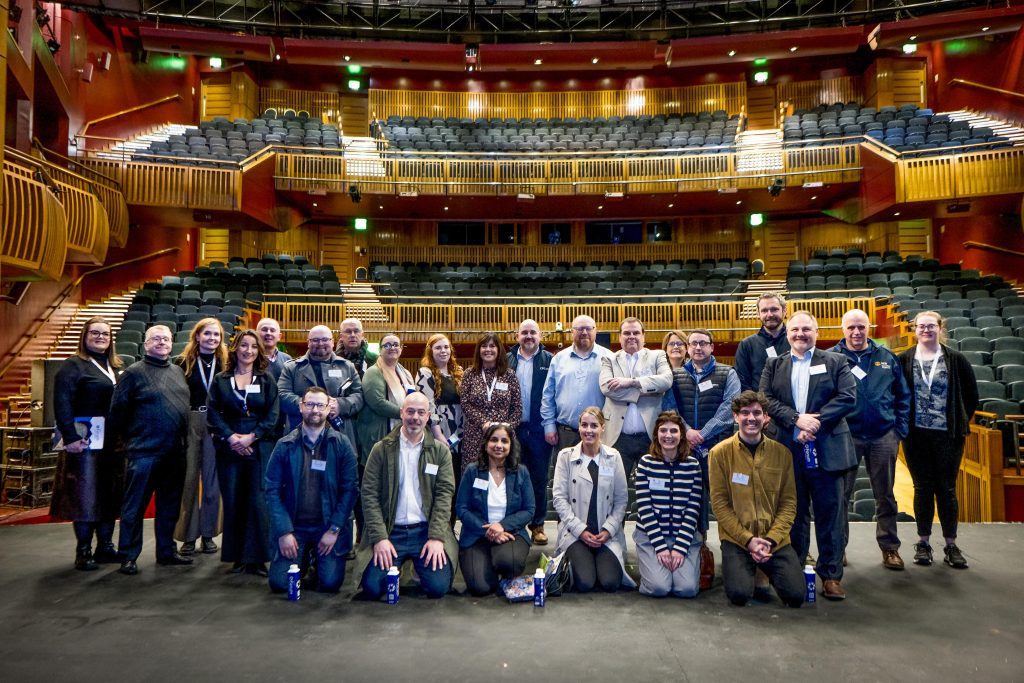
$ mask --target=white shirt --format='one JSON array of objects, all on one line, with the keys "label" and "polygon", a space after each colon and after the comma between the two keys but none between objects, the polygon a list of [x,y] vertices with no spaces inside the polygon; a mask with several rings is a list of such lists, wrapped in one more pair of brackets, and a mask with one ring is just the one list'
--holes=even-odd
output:
[{"label": "white shirt", "polygon": [[[647,428],[643,421],[638,408],[635,402],[628,404],[623,424],[622,433],[632,435],[647,434]],[[629,378],[634,379],[637,377],[637,364],[639,360],[639,353],[626,354],[626,360],[629,371]]]},{"label": "white shirt", "polygon": [[[791,384],[793,395],[794,408],[799,415],[807,412],[807,404],[810,376],[810,367],[814,349],[810,349],[801,356],[792,351]],[[798,427],[794,427],[794,440],[800,432]]]},{"label": "white shirt", "polygon": [[493,475],[489,473],[488,478],[487,503],[488,511],[488,523],[495,523],[500,521],[505,518],[507,510],[507,500],[506,485],[507,477],[503,479],[500,485],[496,483]]},{"label": "white shirt", "polygon": [[421,433],[419,442],[414,444],[406,439],[404,432],[400,432],[400,455],[398,471],[398,498],[394,523],[398,525],[418,524],[427,521],[423,509],[423,503],[419,479],[420,457],[422,450],[424,435]]}]

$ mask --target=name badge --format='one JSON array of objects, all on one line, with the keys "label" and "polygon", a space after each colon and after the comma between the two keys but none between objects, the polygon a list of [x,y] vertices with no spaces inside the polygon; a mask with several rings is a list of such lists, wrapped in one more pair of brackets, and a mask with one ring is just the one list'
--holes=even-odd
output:
[{"label": "name badge", "polygon": [[326,460],[319,460],[315,459],[311,461],[311,466],[312,470],[319,471],[325,471],[327,462]]},{"label": "name badge", "polygon": [[667,482],[663,479],[654,478],[650,478],[648,481],[650,490],[655,491],[665,491]]},{"label": "name badge", "polygon": [[776,358],[778,354],[775,348],[771,346],[770,346],[766,348],[766,354],[768,358]]},{"label": "name badge", "polygon": [[749,485],[749,475],[741,473],[733,473],[732,478],[732,483],[733,483],[745,486]]},{"label": "name badge", "polygon": [[331,377],[339,378],[344,376],[343,370],[339,369],[328,369],[328,376]]},{"label": "name badge", "polygon": [[506,382],[497,382],[495,385],[495,389],[499,391],[507,391],[508,389],[508,383]]},{"label": "name badge", "polygon": [[425,466],[425,470],[424,470],[427,475],[437,475],[439,467],[436,463],[426,463]]},{"label": "name badge", "polygon": [[245,387],[245,392],[248,394],[257,394],[261,393],[261,386],[257,384],[250,384]]},{"label": "name badge", "polygon": [[859,380],[863,380],[867,373],[862,369],[858,366],[854,366],[851,371],[854,376]]},{"label": "name badge", "polygon": [[601,465],[599,468],[599,477],[614,477],[614,468],[609,465]]},{"label": "name badge", "polygon": [[648,377],[652,375],[652,370],[649,366],[636,371],[636,377],[639,378],[644,377]]},{"label": "name badge", "polygon": [[487,491],[488,489],[488,481],[484,479],[475,478],[474,480],[473,487],[480,490]]},{"label": "name badge", "polygon": [[700,392],[703,392],[712,389],[714,385],[713,384],[712,380],[708,379],[698,384],[697,387]]},{"label": "name badge", "polygon": [[819,365],[815,366],[809,366],[809,375],[815,375],[824,374],[826,371],[826,365]]}]

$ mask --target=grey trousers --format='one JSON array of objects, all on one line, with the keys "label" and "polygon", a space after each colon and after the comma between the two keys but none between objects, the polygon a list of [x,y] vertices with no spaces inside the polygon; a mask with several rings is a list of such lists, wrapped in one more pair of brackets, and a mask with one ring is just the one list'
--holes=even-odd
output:
[{"label": "grey trousers", "polygon": [[[880,550],[894,550],[900,547],[897,529],[897,503],[893,491],[899,440],[893,429],[884,435],[873,440],[853,439],[858,460],[864,459],[875,502],[876,528],[876,539]],[[844,548],[849,541],[849,523],[848,514],[859,469],[853,468],[844,476],[844,503],[843,508]]]},{"label": "grey trousers", "polygon": [[221,534],[221,504],[216,462],[216,451],[207,425],[205,412],[191,411],[186,456],[186,472],[179,517],[174,532],[174,539],[183,542],[195,542],[199,537],[210,538]]},{"label": "grey trousers", "polygon": [[[672,573],[659,563],[654,547],[642,528],[636,527],[633,536],[636,546],[639,568],[641,578],[639,588],[641,594],[653,597],[664,597],[670,594],[682,598],[692,598],[699,594],[701,534],[696,533],[682,565]],[[672,545],[671,537],[667,544]]]}]

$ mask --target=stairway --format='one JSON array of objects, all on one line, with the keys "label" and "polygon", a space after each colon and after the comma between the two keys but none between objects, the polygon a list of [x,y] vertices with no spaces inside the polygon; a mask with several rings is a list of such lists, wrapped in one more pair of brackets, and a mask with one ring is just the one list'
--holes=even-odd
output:
[{"label": "stairway", "polygon": [[357,176],[363,179],[379,177],[384,179],[387,175],[384,162],[377,148],[377,141],[370,137],[357,137],[343,136],[341,140],[343,146],[348,173],[352,176]]},{"label": "stairway", "polygon": [[92,153],[95,158],[119,160],[130,159],[133,154],[143,152],[154,142],[166,142],[171,135],[184,135],[188,125],[167,123],[157,127],[148,132],[136,136],[122,142],[118,142],[106,150]]},{"label": "stairway", "polygon": [[346,312],[348,316],[357,318],[364,323],[385,323],[391,321],[378,298],[371,284],[367,282],[353,282],[341,285],[342,292],[346,306]]},{"label": "stairway", "polygon": [[135,289],[124,293],[111,296],[99,302],[89,303],[80,307],[63,331],[59,338],[50,350],[48,358],[58,360],[65,359],[76,353],[83,325],[87,319],[99,316],[106,319],[115,333],[120,329],[127,311],[132,301]]},{"label": "stairway", "polygon": [[[756,174],[780,171],[784,168],[781,133],[779,129],[770,129],[766,130],[750,130],[744,131],[737,136],[736,145],[736,173]],[[769,184],[770,179],[765,179],[765,187]]]},{"label": "stairway", "polygon": [[990,118],[982,114],[968,110],[947,112],[939,112],[948,115],[951,121],[967,121],[971,127],[987,127],[992,129],[994,135],[1006,137],[1015,145],[1024,144],[1024,129],[1001,120]]}]

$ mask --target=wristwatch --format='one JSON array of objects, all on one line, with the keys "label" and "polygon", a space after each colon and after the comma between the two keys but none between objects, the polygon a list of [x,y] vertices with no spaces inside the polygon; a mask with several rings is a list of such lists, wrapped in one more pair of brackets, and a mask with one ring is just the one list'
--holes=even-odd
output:
[{"label": "wristwatch", "polygon": [[336,525],[332,525],[329,529],[328,531],[333,534],[337,535],[340,533],[341,529],[340,527]]}]

